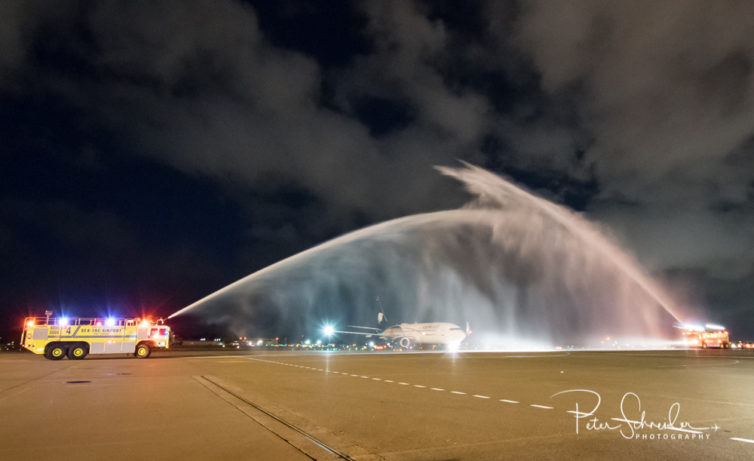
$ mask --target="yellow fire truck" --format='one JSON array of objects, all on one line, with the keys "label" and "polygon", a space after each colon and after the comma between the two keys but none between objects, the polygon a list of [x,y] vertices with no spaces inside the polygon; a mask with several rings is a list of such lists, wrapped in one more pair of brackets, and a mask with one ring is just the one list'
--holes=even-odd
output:
[{"label": "yellow fire truck", "polygon": [[148,319],[128,318],[82,318],[48,317],[29,317],[25,319],[20,345],[36,354],[43,354],[47,359],[59,360],[66,356],[70,359],[77,360],[83,359],[89,354],[104,354],[127,353],[139,358],[148,358],[154,349],[168,349],[170,345],[171,331],[161,320],[154,322]]}]

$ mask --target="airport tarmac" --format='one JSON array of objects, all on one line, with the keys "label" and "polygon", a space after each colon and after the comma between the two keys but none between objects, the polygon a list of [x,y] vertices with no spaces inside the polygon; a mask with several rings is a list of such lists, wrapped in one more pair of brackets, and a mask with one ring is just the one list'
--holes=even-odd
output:
[{"label": "airport tarmac", "polygon": [[749,351],[691,351],[555,352],[541,353],[432,353],[242,352],[162,353],[145,360],[117,357],[55,362],[27,353],[0,353],[0,460],[8,459],[169,459],[266,460],[324,459],[393,460],[504,459],[523,457],[530,459],[754,459],[754,355]]}]

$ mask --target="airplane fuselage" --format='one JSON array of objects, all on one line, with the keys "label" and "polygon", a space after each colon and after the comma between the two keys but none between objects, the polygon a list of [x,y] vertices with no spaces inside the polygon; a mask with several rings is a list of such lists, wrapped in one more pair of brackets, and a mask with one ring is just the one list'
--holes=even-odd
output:
[{"label": "airplane fuselage", "polygon": [[380,335],[380,336],[389,341],[399,341],[403,338],[408,338],[413,344],[458,344],[466,338],[467,334],[462,328],[455,324],[444,322],[435,322],[431,323],[403,323],[386,328]]}]

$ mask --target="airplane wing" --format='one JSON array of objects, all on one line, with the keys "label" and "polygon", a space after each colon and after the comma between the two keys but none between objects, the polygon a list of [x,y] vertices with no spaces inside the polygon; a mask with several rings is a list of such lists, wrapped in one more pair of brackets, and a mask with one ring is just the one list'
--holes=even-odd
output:
[{"label": "airplane wing", "polygon": [[382,330],[378,328],[372,327],[356,326],[352,325],[348,325],[349,328],[355,328],[359,329],[370,330],[378,332],[381,332]]},{"label": "airplane wing", "polygon": [[371,331],[367,332],[361,331],[352,331],[334,330],[333,333],[342,334],[361,335],[366,337],[379,336],[381,332],[382,331],[377,329],[376,331]]}]

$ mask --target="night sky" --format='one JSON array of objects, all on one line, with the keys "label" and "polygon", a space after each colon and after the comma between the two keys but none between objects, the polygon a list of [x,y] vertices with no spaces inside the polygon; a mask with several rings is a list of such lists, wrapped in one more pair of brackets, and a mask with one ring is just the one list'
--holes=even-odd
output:
[{"label": "night sky", "polygon": [[[0,336],[6,337],[28,315],[50,309],[80,316],[141,315],[165,316],[248,274],[345,232],[408,214],[459,207],[468,199],[459,185],[432,168],[464,160],[496,172],[603,225],[684,303],[706,313],[706,319],[729,326],[733,339],[754,339],[754,3],[743,1],[536,2],[282,1],[20,1],[0,2]],[[186,335],[204,333],[198,325],[177,320]]]}]

